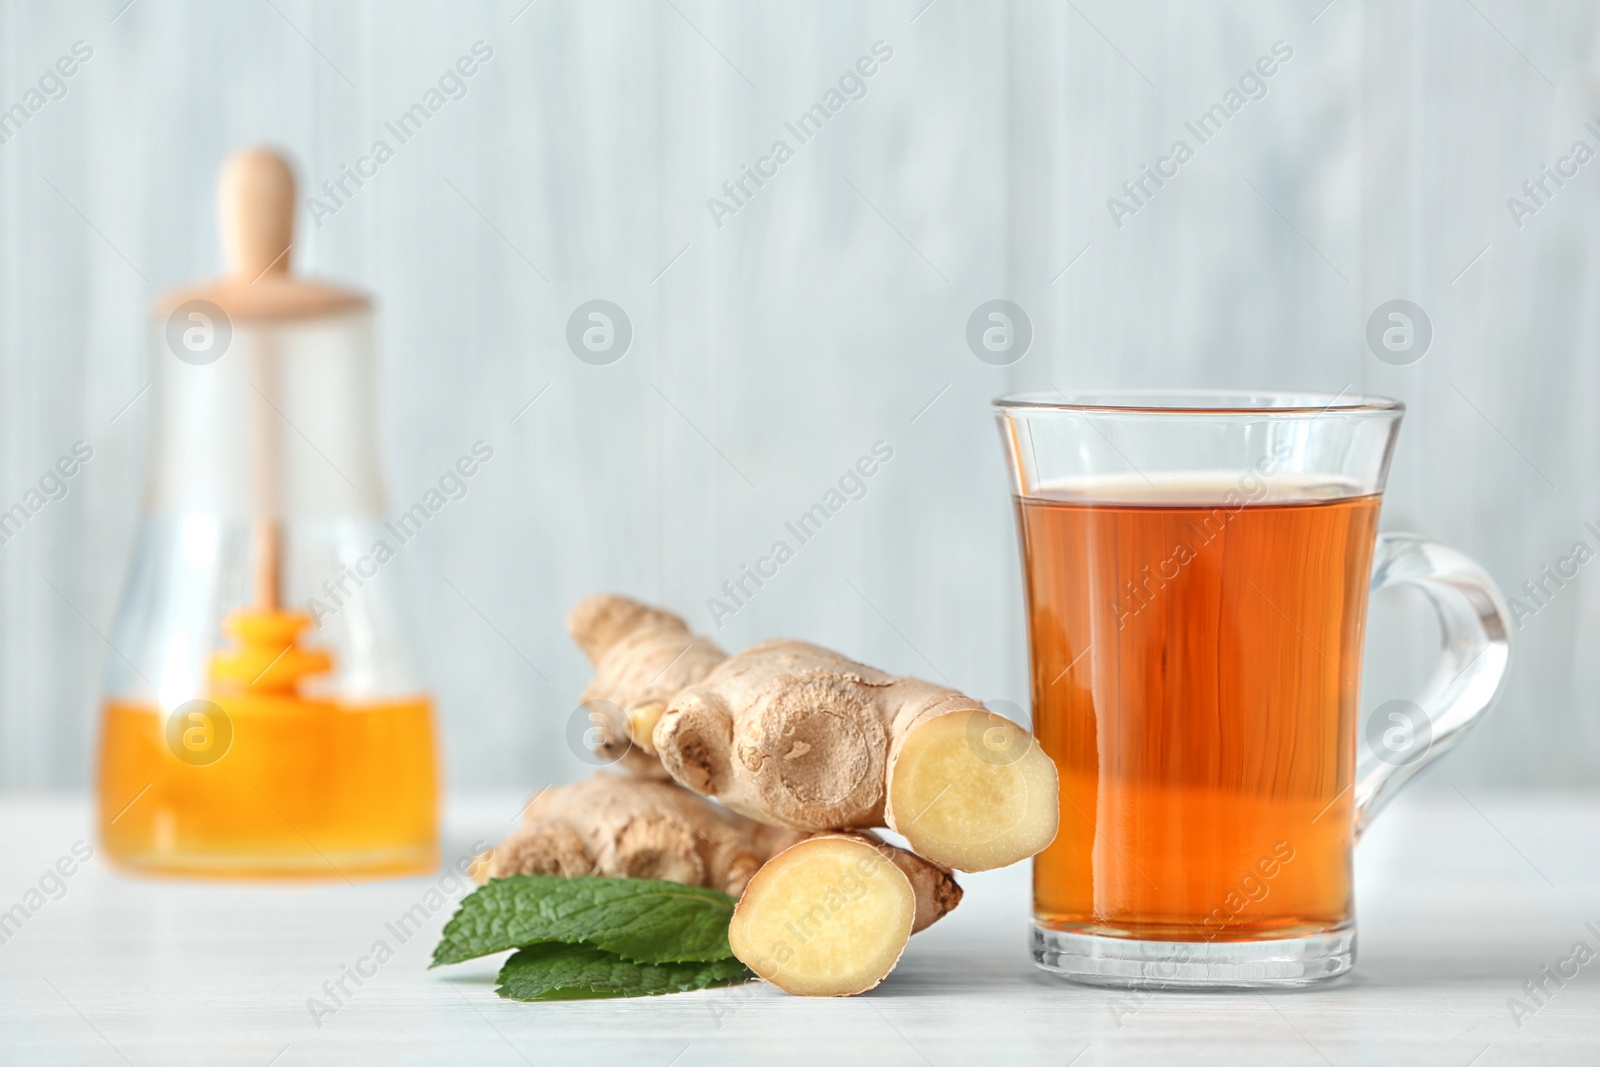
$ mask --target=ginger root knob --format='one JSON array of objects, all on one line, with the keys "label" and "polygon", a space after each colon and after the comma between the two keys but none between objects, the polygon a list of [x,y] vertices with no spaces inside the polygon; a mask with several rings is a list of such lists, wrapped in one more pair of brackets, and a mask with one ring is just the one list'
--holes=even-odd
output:
[{"label": "ginger root knob", "polygon": [[476,858],[471,870],[478,882],[514,874],[656,878],[712,888],[737,896],[763,862],[804,836],[744,818],[673,784],[601,772],[583,782],[546,788],[526,806],[522,823],[500,844]]},{"label": "ginger root knob", "polygon": [[905,836],[916,853],[957,870],[978,871],[1002,867],[1038,853],[1055,838],[1059,818],[1057,768],[1030,733],[953,689],[912,678],[894,677],[819,647],[795,641],[767,641],[720,662],[699,681],[675,695],[651,733],[658,759],[673,779],[752,818],[800,830],[815,831],[886,826]]},{"label": "ginger root knob", "polygon": [[[701,680],[727,656],[710,639],[694,635],[681,617],[621,596],[601,594],[584,598],[573,607],[567,618],[568,631],[597,671],[581,697],[598,732],[597,750],[615,766],[641,777],[663,779],[668,776],[654,756],[644,724],[653,706],[662,706],[684,688]],[[636,715],[643,716],[639,730],[632,727]]]}]

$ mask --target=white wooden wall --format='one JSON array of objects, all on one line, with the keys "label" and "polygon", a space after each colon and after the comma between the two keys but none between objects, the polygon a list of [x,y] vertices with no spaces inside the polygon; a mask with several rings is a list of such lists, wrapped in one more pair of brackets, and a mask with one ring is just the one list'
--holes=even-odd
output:
[{"label": "white wooden wall", "polygon": [[[443,4],[111,1],[0,5],[0,107],[10,107],[80,39],[94,55],[0,150],[0,507],[15,501],[80,438],[94,460],[0,552],[0,786],[76,786],[90,780],[104,642],[132,542],[149,421],[145,307],[159,290],[220,270],[211,199],[216,166],[233,147],[263,140],[290,150],[308,186],[338,174],[480,39],[494,57],[320,229],[302,213],[301,267],[375,290],[383,308],[385,454],[395,503],[410,504],[477,438],[493,443],[497,458],[384,577],[413,604],[419,654],[439,696],[449,782],[522,786],[580,773],[565,728],[587,669],[561,627],[574,598],[607,587],[662,601],[709,628],[708,600],[880,439],[894,459],[715,636],[731,647],[778,633],[825,641],[887,668],[942,677],[976,695],[1027,703],[1018,570],[1003,465],[987,401],[1017,388],[1156,385],[1293,387],[1393,394],[1410,405],[1383,521],[1448,540],[1482,558],[1509,592],[1566,553],[1600,511],[1598,161],[1516,227],[1505,201],[1600,121],[1599,12],[1593,3],[1136,3],[553,0]],[[1584,572],[1521,628],[1509,697],[1429,786],[1589,786],[1600,751],[1600,574]],[[1280,40],[1294,57],[1148,204],[1117,228],[1105,203]],[[855,99],[720,228],[705,202],[758,156],[880,40],[894,51]],[[1427,616],[1402,602],[1378,607],[1367,675],[1367,705],[1408,694],[1436,639]],[[963,340],[968,314],[993,297],[1025,307],[1036,332],[1030,353],[1009,368],[980,363]],[[1379,362],[1363,340],[1369,312],[1393,297],[1421,303],[1435,330],[1427,356],[1405,368]],[[621,304],[636,334],[621,362],[591,367],[565,347],[568,314],[595,297]]]}]

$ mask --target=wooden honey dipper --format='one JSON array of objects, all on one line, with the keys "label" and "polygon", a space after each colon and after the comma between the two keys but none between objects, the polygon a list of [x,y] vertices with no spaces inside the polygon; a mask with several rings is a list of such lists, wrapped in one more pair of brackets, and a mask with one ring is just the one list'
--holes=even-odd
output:
[{"label": "wooden honey dipper", "polygon": [[[278,339],[272,327],[369,307],[369,297],[353,290],[297,277],[291,273],[296,195],[294,172],[282,154],[267,148],[249,148],[233,154],[221,168],[218,187],[219,223],[228,275],[217,281],[168,295],[171,308],[195,299],[212,302],[234,323],[258,324],[256,379],[251,383],[266,403],[277,409]],[[291,690],[302,675],[327,670],[332,662],[325,652],[297,648],[297,636],[311,621],[303,614],[283,611],[283,537],[280,458],[281,412],[274,411],[258,420],[252,538],[252,608],[230,614],[223,628],[237,640],[237,648],[217,654],[212,663],[213,680],[228,689]]]}]

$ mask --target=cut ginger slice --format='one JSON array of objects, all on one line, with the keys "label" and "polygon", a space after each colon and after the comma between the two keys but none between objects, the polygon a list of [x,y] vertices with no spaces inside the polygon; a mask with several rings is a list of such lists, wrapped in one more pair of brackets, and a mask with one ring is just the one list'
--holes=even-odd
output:
[{"label": "cut ginger slice", "polygon": [[911,728],[892,755],[887,774],[886,820],[890,828],[903,835],[916,853],[945,866],[965,871],[981,871],[1004,867],[1040,852],[1055,839],[1059,820],[1058,779],[1055,764],[1026,729],[990,711],[969,709],[934,716]]},{"label": "cut ginger slice", "polygon": [[729,939],[734,955],[764,979],[789,992],[813,996],[846,996],[872,989],[894,968],[909,940],[916,911],[916,899],[909,879],[892,861],[887,847],[850,834],[821,834],[789,847],[762,866],[744,890],[730,923]]}]

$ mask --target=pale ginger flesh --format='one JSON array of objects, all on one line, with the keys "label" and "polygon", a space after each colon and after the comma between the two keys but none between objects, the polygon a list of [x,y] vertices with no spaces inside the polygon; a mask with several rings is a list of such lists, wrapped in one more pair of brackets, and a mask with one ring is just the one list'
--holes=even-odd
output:
[{"label": "pale ginger flesh", "polygon": [[478,881],[518,874],[653,878],[712,888],[737,896],[764,862],[805,835],[751,820],[709,802],[675,784],[601,772],[582,782],[544,789],[526,806],[522,821],[504,841],[476,859],[472,871]]},{"label": "pale ginger flesh", "polygon": [[651,744],[671,778],[752,818],[806,831],[886,826],[905,836],[916,853],[958,870],[979,871],[1008,865],[1038,853],[1054,839],[1059,819],[1057,769],[1029,732],[952,689],[916,679],[891,676],[820,647],[794,641],[768,641],[726,659],[675,696],[652,728]]},{"label": "pale ginger flesh", "polygon": [[891,857],[888,847],[860,835],[823,833],[791,847],[769,861],[750,882],[736,908],[729,929],[729,942],[735,956],[762,978],[791,993],[815,996],[846,996],[876,987],[894,968],[906,946],[917,919],[917,898],[910,879]]},{"label": "pale ginger flesh", "polygon": [[680,617],[621,596],[601,594],[582,599],[569,613],[566,627],[597,672],[581,696],[595,731],[596,751],[604,762],[643,777],[666,779],[667,775],[652,753],[649,741],[654,724],[672,697],[684,688],[703,679],[726,655],[711,640],[693,634]]},{"label": "pale ginger flesh", "polygon": [[952,870],[907,850],[889,844],[870,831],[850,831],[812,835],[808,840],[832,837],[842,837],[860,841],[873,847],[877,853],[897,867],[910,883],[915,901],[912,934],[920,932],[954,909],[963,897],[963,891],[955,880]]},{"label": "pale ginger flesh", "polygon": [[1055,839],[1059,818],[1059,791],[1056,765],[1026,729],[987,710],[964,709],[925,718],[906,733],[890,761],[884,822],[907,838],[917,853],[960,870],[979,871],[1004,867],[1039,853]]}]

